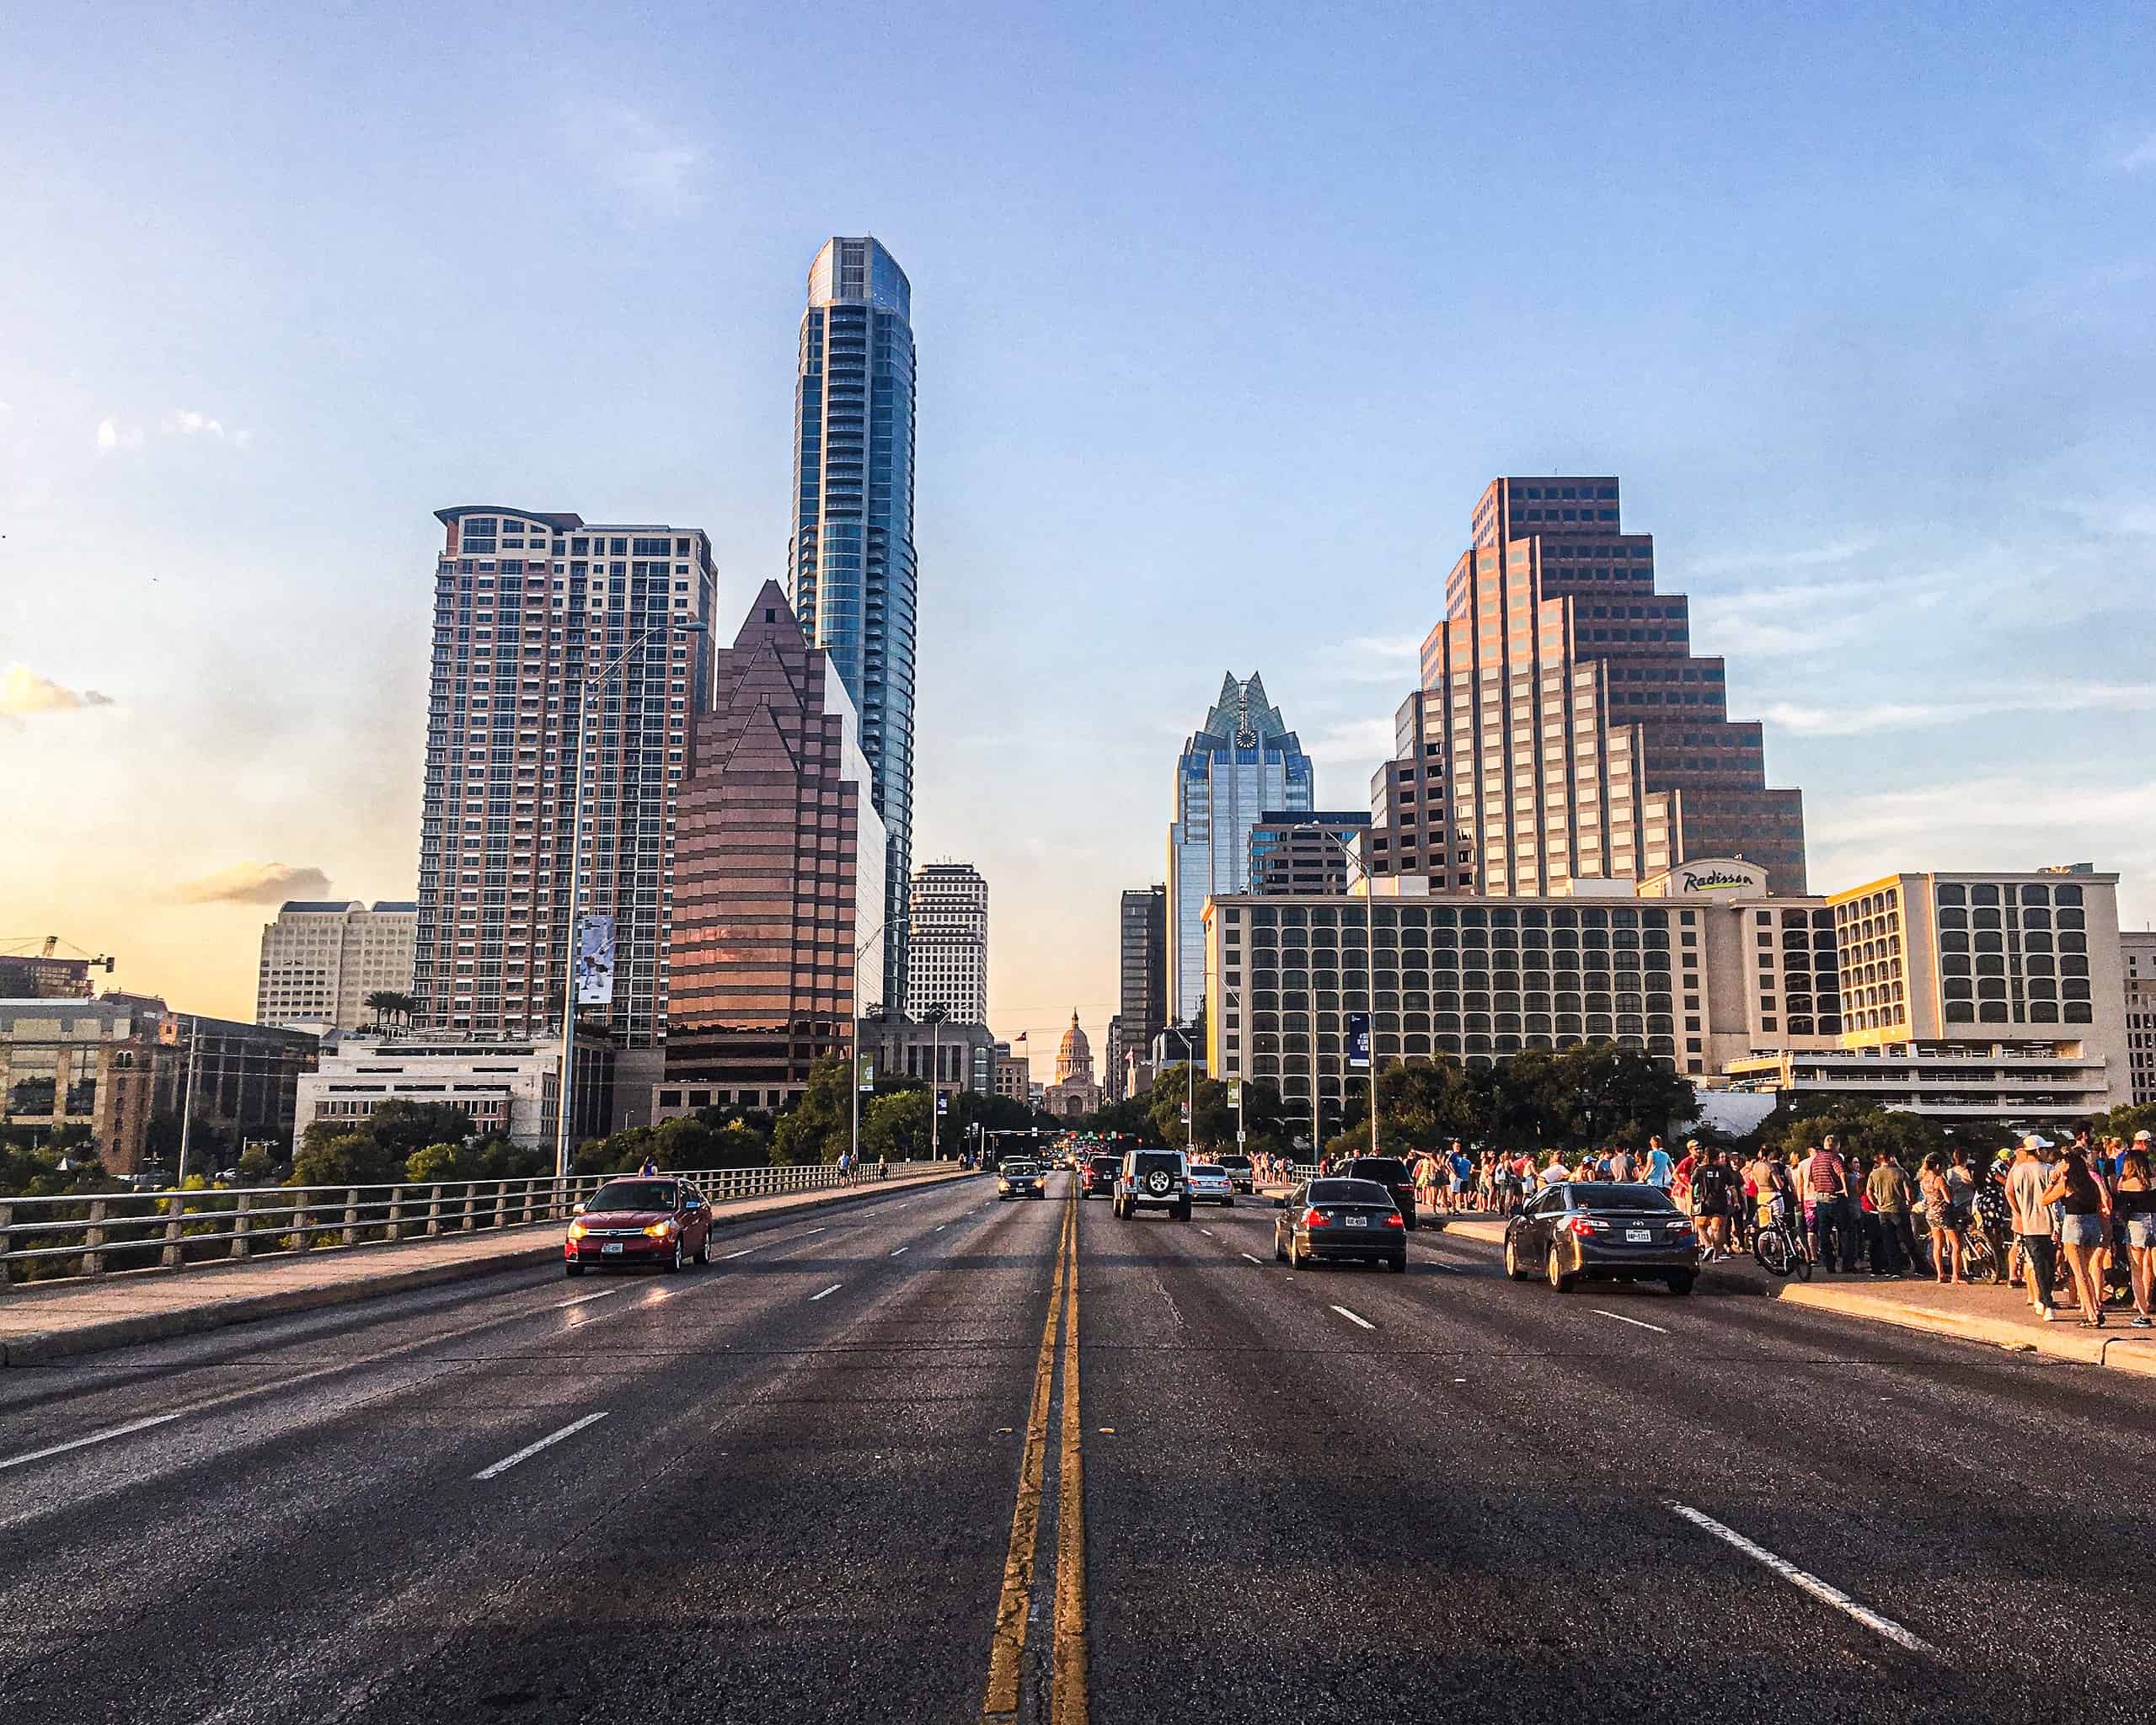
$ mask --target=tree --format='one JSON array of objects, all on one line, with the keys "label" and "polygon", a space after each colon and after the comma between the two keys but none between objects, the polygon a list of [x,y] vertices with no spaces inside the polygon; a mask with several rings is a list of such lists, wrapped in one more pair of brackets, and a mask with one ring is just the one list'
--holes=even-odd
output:
[{"label": "tree", "polygon": [[377,1029],[389,1022],[401,1010],[405,996],[394,990],[377,990],[369,992],[364,998],[364,1004],[374,1012]]},{"label": "tree", "polygon": [[848,1088],[854,1080],[852,1063],[844,1052],[836,1051],[815,1063],[800,1097],[773,1124],[769,1156],[774,1164],[799,1164],[834,1162],[848,1143],[852,1103]]},{"label": "tree", "polygon": [[1433,1151],[1444,1147],[1455,1138],[1466,1141],[1479,1136],[1482,1124],[1477,1088],[1460,1060],[1444,1054],[1429,1060],[1391,1063],[1380,1071],[1378,1087],[1381,1141],[1387,1150]]},{"label": "tree", "polygon": [[295,1160],[292,1175],[286,1183],[296,1186],[347,1186],[394,1183],[404,1178],[404,1161],[372,1137],[359,1134],[321,1140],[302,1149]]},{"label": "tree", "polygon": [[441,1142],[462,1142],[475,1135],[473,1119],[464,1109],[450,1103],[417,1103],[394,1098],[378,1106],[365,1122],[364,1132],[400,1162],[429,1145]]},{"label": "tree", "polygon": [[883,1156],[895,1162],[927,1158],[929,1151],[933,1103],[926,1089],[917,1089],[875,1098],[864,1115],[862,1126],[862,1148],[864,1157]]}]

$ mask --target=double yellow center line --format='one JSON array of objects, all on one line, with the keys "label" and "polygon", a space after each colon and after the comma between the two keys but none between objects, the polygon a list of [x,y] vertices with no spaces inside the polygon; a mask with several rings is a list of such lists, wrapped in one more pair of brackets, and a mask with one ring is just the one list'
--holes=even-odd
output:
[{"label": "double yellow center line", "polygon": [[1052,1725],[1085,1725],[1088,1719],[1085,1562],[1078,1337],[1078,1306],[1076,1230],[1078,1206],[1074,1194],[1066,1207],[1057,1254],[1057,1268],[1038,1356],[1005,1570],[992,1636],[982,1719],[985,1725],[1000,1725],[1018,1717],[1023,1662],[1034,1579],[1059,1322],[1062,1327],[1062,1397],[1056,1509],[1057,1531],[1051,1668]]}]

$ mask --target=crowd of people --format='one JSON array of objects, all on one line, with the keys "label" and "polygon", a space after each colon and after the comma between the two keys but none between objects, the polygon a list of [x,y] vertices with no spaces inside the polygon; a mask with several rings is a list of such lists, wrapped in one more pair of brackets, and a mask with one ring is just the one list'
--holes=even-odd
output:
[{"label": "crowd of people", "polygon": [[[2085,1129],[2063,1144],[2031,1132],[1980,1169],[1969,1149],[1926,1154],[1913,1172],[1891,1148],[1859,1156],[1827,1135],[1809,1148],[1750,1156],[1691,1140],[1674,1156],[1656,1135],[1640,1151],[1615,1145],[1570,1158],[1557,1151],[1471,1153],[1457,1140],[1442,1151],[1406,1153],[1419,1206],[1435,1214],[1513,1215],[1542,1188],[1562,1183],[1637,1182],[1661,1188],[1697,1225],[1703,1261],[1714,1262],[1752,1249],[1761,1228],[1782,1228],[1816,1268],[1887,1279],[1928,1273],[1941,1284],[1962,1284],[1972,1263],[1997,1266],[1999,1277],[2025,1289],[2031,1307],[2046,1322],[2060,1317],[2062,1294],[2086,1327],[2105,1327],[2109,1306],[2131,1305],[2130,1327],[2156,1328],[2156,1143],[2149,1131],[2094,1143]],[[1259,1157],[1259,1178],[1274,1183],[1293,1179],[1289,1158]]]}]

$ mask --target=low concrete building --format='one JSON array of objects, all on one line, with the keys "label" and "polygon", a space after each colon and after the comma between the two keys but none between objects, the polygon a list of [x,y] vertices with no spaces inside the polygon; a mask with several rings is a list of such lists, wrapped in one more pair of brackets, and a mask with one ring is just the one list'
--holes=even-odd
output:
[{"label": "low concrete building", "polygon": [[1012,1055],[1010,1044],[998,1042],[993,1044],[994,1060],[992,1092],[996,1096],[1025,1103],[1029,1101],[1030,1092],[1030,1063],[1029,1056]]},{"label": "low concrete building", "polygon": [[[554,1145],[557,1129],[561,1052],[558,1039],[478,1040],[431,1036],[396,1039],[345,1035],[324,1046],[318,1069],[301,1081],[293,1143],[317,1120],[332,1120],[361,1132],[375,1110],[389,1101],[450,1104],[463,1109],[473,1119],[475,1135],[501,1133],[520,1146],[538,1149]],[[587,1046],[579,1041],[576,1138],[603,1135],[611,1125],[613,1049],[600,1043]]]},{"label": "low concrete building", "polygon": [[2129,1080],[2132,1103],[2138,1105],[2156,1102],[2156,930],[2123,931],[2120,936]]}]

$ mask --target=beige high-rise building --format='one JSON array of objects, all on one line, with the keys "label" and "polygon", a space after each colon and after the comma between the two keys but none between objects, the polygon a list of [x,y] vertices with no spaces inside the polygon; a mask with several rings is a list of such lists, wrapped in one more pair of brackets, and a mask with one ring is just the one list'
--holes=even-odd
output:
[{"label": "beige high-rise building", "polygon": [[368,995],[383,992],[411,992],[418,905],[411,901],[287,901],[262,932],[256,1020],[263,1025],[357,1030],[373,1023],[377,1014],[366,1004]]},{"label": "beige high-rise building", "polygon": [[1644,878],[1690,857],[1736,857],[1763,867],[1777,893],[1804,894],[1806,871],[1800,792],[1766,787],[1759,724],[1728,719],[1722,660],[1692,653],[1687,598],[1656,590],[1652,536],[1624,531],[1614,476],[1493,480],[1474,508],[1472,544],[1447,577],[1446,617],[1423,644],[1420,688],[1398,709],[1394,757],[1373,778],[1370,860],[1377,873],[1426,875],[1436,888],[1504,895],[1559,892],[1572,878]]},{"label": "beige high-rise building", "polygon": [[2120,938],[2123,977],[2125,1020],[2132,1103],[2137,1105],[2156,1102],[2156,930],[2122,931]]}]

